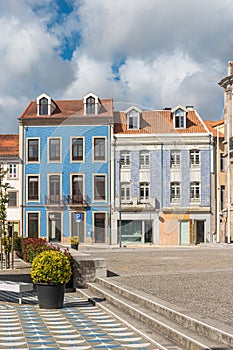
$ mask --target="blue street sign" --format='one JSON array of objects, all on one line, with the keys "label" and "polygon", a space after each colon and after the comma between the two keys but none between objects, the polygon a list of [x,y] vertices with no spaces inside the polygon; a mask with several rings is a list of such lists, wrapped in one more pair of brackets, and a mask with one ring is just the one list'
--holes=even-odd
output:
[{"label": "blue street sign", "polygon": [[77,213],[76,212],[75,217],[76,222],[78,222],[82,221],[82,213]]}]

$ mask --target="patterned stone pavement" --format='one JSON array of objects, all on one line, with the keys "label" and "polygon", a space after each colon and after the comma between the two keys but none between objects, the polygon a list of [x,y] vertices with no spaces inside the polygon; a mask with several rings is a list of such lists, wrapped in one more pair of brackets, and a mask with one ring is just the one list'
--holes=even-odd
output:
[{"label": "patterned stone pavement", "polygon": [[154,345],[130,328],[97,307],[75,293],[66,293],[64,303],[64,307],[61,309],[48,310],[39,308],[36,293],[23,293],[23,305],[17,304],[18,300],[18,296],[16,293],[0,292],[0,349],[22,349],[26,350],[33,349],[62,349],[66,350],[97,349],[157,349]]}]

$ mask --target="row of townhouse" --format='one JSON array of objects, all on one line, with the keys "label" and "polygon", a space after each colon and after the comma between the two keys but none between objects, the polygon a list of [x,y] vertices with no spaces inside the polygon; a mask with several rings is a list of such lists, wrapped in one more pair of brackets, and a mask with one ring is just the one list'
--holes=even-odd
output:
[{"label": "row of townhouse", "polygon": [[60,242],[67,244],[71,235],[79,235],[81,243],[91,244],[98,243],[112,244],[147,243],[166,245],[177,244],[186,245],[212,241],[216,234],[216,157],[216,147],[220,148],[216,141],[222,140],[223,133],[208,122],[204,122],[192,106],[184,107],[180,105],[155,111],[143,110],[133,106],[122,112],[113,111],[113,99],[101,99],[91,92],[81,100],[54,100],[46,94],[41,95],[31,102],[19,118],[19,135],[1,135],[0,141],[6,139],[13,153],[1,142],[0,150],[1,162],[9,169],[8,176],[12,187],[9,191],[8,222],[14,226],[13,230],[25,237],[43,237],[50,241]]},{"label": "row of townhouse", "polygon": [[62,101],[54,101],[50,96],[43,94],[31,102],[19,118],[19,135],[0,135],[0,162],[2,167],[8,169],[7,180],[10,184],[7,220],[14,231],[25,237],[45,237],[49,241],[55,241],[67,244],[71,235],[79,235],[82,243],[92,244],[99,243],[111,244],[148,243],[165,245],[178,244],[185,245],[216,241],[232,243],[233,239],[233,190],[232,186],[233,142],[232,103],[233,89],[233,62],[228,62],[228,75],[218,83],[224,90],[224,119],[218,122],[203,121],[192,106],[178,106],[155,111],[143,110],[133,106],[124,111],[114,111],[112,99],[101,99],[93,93],[86,95],[82,100]]}]

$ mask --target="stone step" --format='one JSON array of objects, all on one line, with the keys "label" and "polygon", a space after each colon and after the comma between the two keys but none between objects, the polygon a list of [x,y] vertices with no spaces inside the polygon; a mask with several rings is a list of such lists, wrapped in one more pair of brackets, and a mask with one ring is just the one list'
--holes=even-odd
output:
[{"label": "stone step", "polygon": [[233,342],[232,328],[223,331],[215,326],[214,325],[210,325],[165,305],[152,300],[152,298],[148,299],[148,295],[142,295],[135,292],[116,283],[109,282],[109,279],[97,279],[96,283],[88,285],[89,290],[96,294],[96,296],[100,296],[119,309],[143,323],[145,323],[151,328],[152,328],[178,344],[184,349],[196,350],[203,349],[216,349],[223,350],[232,348]]},{"label": "stone step", "polygon": [[85,297],[95,305],[99,304],[98,305],[99,308],[108,313],[113,317],[118,320],[129,328],[130,328],[137,333],[148,342],[154,345],[154,350],[183,350],[183,347],[178,346],[176,343],[170,340],[161,334],[158,333],[154,330],[149,328],[147,324],[143,323],[127,314],[122,310],[116,307],[112,304],[107,301],[107,300],[100,297],[93,297],[93,293],[97,294],[96,292],[92,292],[90,288],[88,289],[77,289],[76,292],[82,296]]}]

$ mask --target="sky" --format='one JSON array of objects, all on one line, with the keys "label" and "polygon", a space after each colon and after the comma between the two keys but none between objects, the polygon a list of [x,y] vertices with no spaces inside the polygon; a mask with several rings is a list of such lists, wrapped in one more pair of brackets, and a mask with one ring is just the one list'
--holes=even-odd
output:
[{"label": "sky", "polygon": [[115,110],[124,110],[133,105],[143,109],[161,109],[178,105],[192,105],[203,119],[218,120],[223,117],[223,90],[217,83],[227,75],[227,62],[233,59],[233,9],[232,0],[72,0],[0,0],[0,114],[1,126],[0,133],[18,133],[18,118],[30,102],[42,93],[46,93],[53,99],[81,99],[87,94],[92,92],[101,98],[113,98]]}]

